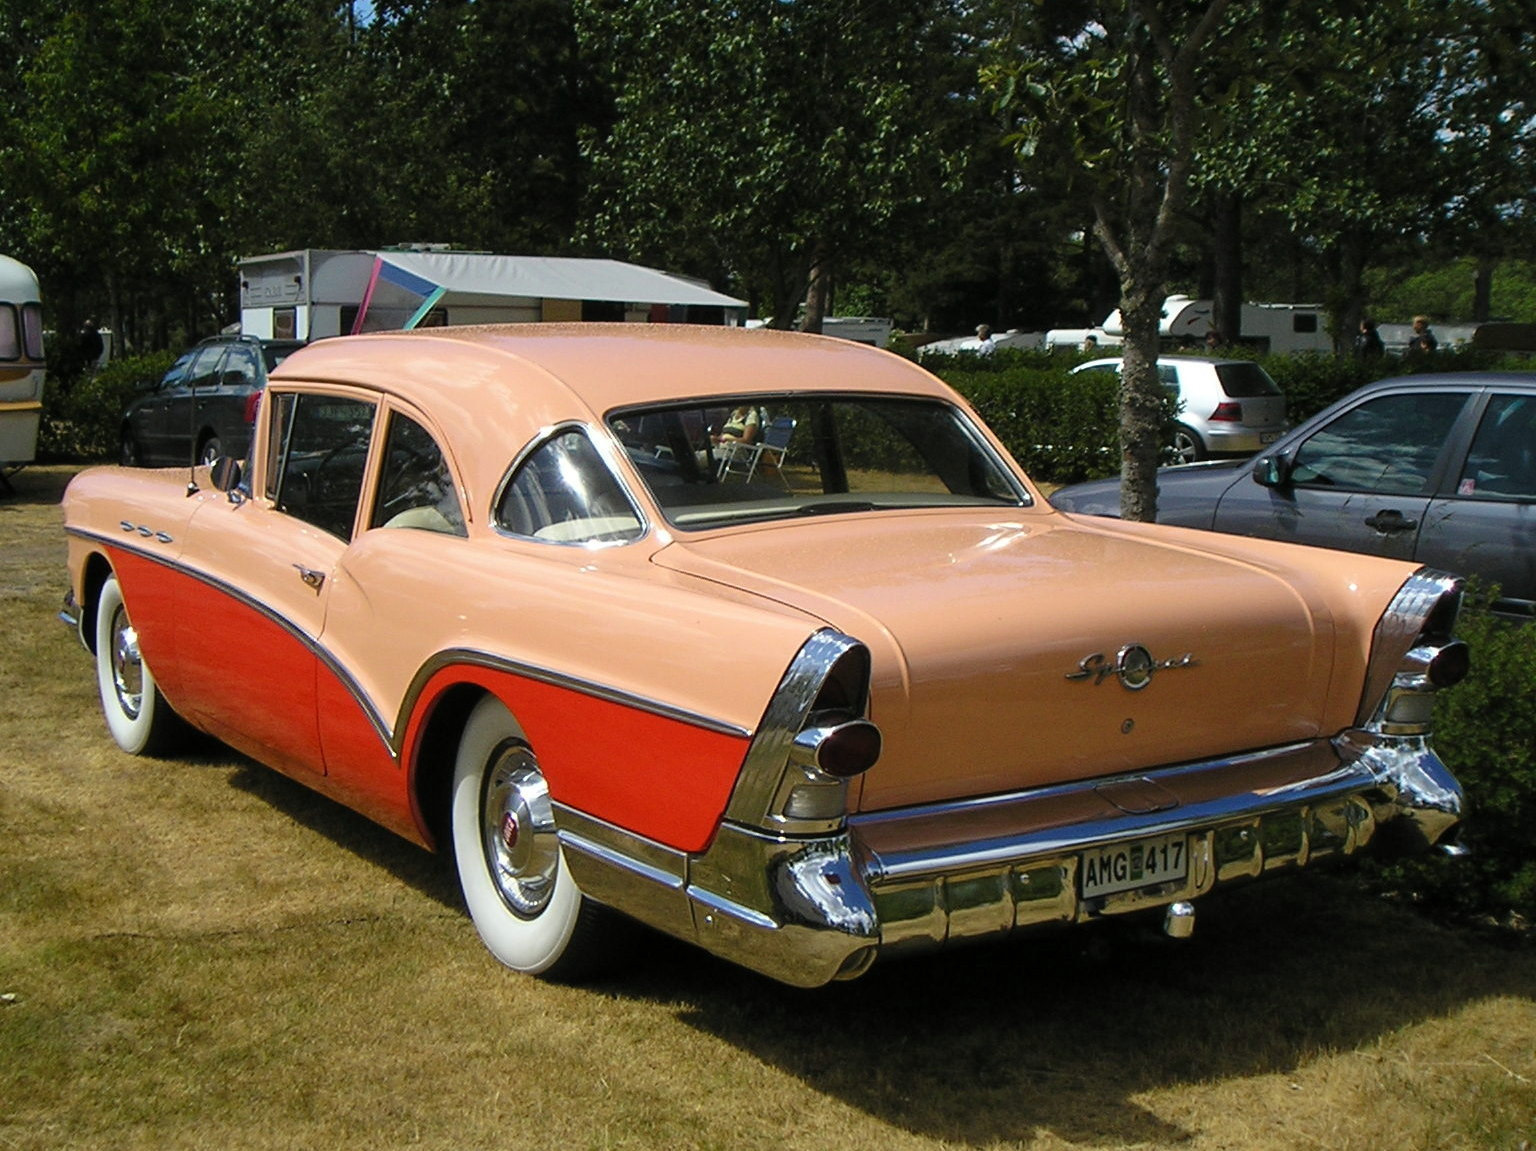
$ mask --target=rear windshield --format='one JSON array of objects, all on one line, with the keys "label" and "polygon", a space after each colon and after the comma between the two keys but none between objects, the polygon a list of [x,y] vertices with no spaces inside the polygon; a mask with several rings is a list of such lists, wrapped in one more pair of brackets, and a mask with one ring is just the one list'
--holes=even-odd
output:
[{"label": "rear windshield", "polygon": [[1216,371],[1223,390],[1227,396],[1238,399],[1282,395],[1282,390],[1263,368],[1253,362],[1235,362],[1216,365]]},{"label": "rear windshield", "polygon": [[906,508],[970,506],[1023,506],[1029,495],[960,410],[940,401],[871,396],[801,396],[764,395],[622,411],[609,417],[609,427],[624,446],[663,514],[677,528],[704,529],[742,522]]},{"label": "rear windshield", "polygon": [[290,355],[302,348],[304,344],[300,342],[293,343],[269,344],[262,345],[262,351],[265,365],[268,372],[272,371]]}]

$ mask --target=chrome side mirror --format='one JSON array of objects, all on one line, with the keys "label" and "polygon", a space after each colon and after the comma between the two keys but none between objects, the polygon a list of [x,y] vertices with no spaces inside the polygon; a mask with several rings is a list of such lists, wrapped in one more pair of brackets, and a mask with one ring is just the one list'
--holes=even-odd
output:
[{"label": "chrome side mirror", "polygon": [[211,463],[209,471],[211,484],[216,490],[226,493],[231,503],[240,504],[246,500],[246,494],[241,487],[243,477],[240,462],[228,456],[220,456]]}]

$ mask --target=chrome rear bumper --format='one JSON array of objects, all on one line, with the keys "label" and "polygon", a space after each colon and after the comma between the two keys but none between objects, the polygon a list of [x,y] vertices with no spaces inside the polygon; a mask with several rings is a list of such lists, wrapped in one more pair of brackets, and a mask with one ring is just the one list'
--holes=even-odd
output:
[{"label": "chrome rear bumper", "polygon": [[[726,822],[706,853],[678,853],[562,807],[557,816],[569,865],[586,894],[724,957],[792,985],[812,986],[857,976],[879,956],[1186,902],[1224,884],[1376,849],[1421,849],[1447,838],[1461,818],[1461,788],[1424,739],[1354,731],[1344,737],[1122,778],[1092,780],[997,797],[851,816],[845,831],[816,838],[790,839]],[[1166,835],[1187,836],[1188,869],[1181,879],[1100,896],[1084,896],[1081,866],[1085,851]]]}]

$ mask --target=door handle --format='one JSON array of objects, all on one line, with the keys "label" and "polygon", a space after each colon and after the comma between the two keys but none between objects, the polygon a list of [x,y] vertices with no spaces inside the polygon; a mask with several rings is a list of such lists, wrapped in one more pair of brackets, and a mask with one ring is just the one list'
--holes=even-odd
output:
[{"label": "door handle", "polygon": [[318,593],[325,580],[325,573],[295,563],[291,565],[299,572],[300,578],[304,584]]},{"label": "door handle", "polygon": [[1414,529],[1418,526],[1417,521],[1404,517],[1400,511],[1392,509],[1378,512],[1364,519],[1364,524],[1384,534]]}]

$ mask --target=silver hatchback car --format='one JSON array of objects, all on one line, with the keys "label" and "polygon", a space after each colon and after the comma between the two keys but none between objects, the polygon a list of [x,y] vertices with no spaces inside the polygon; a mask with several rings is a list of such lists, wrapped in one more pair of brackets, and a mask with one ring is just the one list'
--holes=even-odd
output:
[{"label": "silver hatchback car", "polygon": [[[1157,366],[1159,377],[1180,399],[1179,421],[1171,447],[1175,463],[1190,463],[1214,457],[1249,456],[1276,441],[1287,428],[1284,397],[1280,386],[1254,361],[1175,356],[1160,357]],[[1120,371],[1122,360],[1117,357],[1092,360],[1073,368],[1074,373],[1090,371]]]}]

